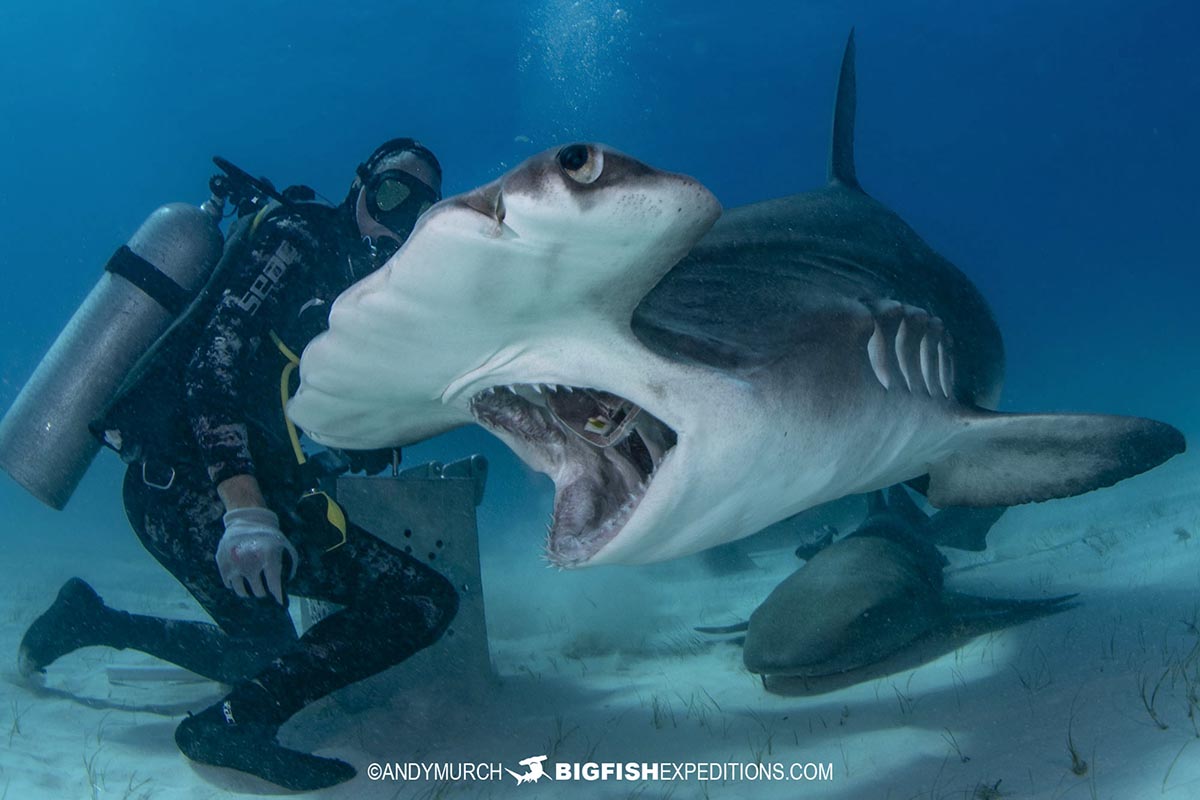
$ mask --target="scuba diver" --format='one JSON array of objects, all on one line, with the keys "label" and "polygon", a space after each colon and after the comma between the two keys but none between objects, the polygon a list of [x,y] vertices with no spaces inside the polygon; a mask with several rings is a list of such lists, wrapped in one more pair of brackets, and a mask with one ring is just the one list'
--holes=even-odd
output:
[{"label": "scuba diver", "polygon": [[[305,454],[283,408],[302,348],[327,325],[330,304],[339,293],[383,264],[410,234],[420,214],[440,198],[442,171],[434,153],[410,138],[384,143],[360,167],[344,201],[337,207],[311,202],[311,189],[262,190],[277,201],[244,206],[208,288],[208,304],[197,300],[168,336],[133,391],[122,392],[106,437],[131,462],[124,481],[124,504],[131,526],[147,550],[187,588],[216,624],[139,615],[107,607],[89,584],[75,577],[63,585],[53,605],[31,625],[20,643],[20,670],[28,677],[77,648],[99,645],[140,650],[232,687],[224,699],[182,720],[174,735],[180,750],[195,762],[241,770],[291,790],[314,790],[350,780],[357,772],[345,762],[284,748],[275,739],[280,726],[305,706],[343,687],[393,666],[440,639],[457,610],[458,594],[446,577],[346,520],[337,504],[317,489],[321,480],[350,467],[376,473],[397,454]],[[341,605],[298,637],[286,606],[290,593]],[[217,159],[232,178],[250,176]]]}]

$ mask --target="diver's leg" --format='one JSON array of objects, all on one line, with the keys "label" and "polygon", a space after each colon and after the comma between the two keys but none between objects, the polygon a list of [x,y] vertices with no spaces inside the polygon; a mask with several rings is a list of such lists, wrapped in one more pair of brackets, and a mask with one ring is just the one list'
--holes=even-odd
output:
[{"label": "diver's leg", "polygon": [[129,613],[106,606],[92,587],[80,578],[72,578],[63,585],[53,605],[33,623],[22,638],[18,658],[19,671],[26,677],[45,671],[45,667],[63,655],[88,646],[106,646],[118,649],[132,648],[181,666],[211,680],[233,684],[260,670],[280,653],[281,648],[276,640],[230,636],[213,624],[196,621],[174,620]]},{"label": "diver's leg", "polygon": [[[224,530],[222,520],[224,508],[206,476],[179,475],[173,488],[165,492],[145,487],[136,471],[126,477],[126,495],[131,524],[145,547],[196,599],[217,625],[195,621],[178,621],[123,613],[124,646],[137,649],[223,682],[232,683],[253,674],[296,643],[296,632],[289,613],[272,598],[240,598],[224,585],[215,562],[216,549]],[[141,519],[137,518],[140,496],[148,500]]]},{"label": "diver's leg", "polygon": [[352,524],[345,544],[323,554],[319,550],[309,558],[309,568],[297,576],[295,593],[336,603],[343,607],[310,627],[300,639],[299,646],[286,653],[254,679],[292,713],[335,690],[387,669],[437,641],[448,627],[458,608],[458,594],[449,580],[435,570]]},{"label": "diver's leg", "polygon": [[338,760],[321,758],[281,747],[274,739],[279,726],[303,707],[337,689],[384,670],[438,640],[457,611],[458,596],[450,582],[434,570],[353,525],[345,544],[327,553],[306,549],[294,587],[295,593],[336,602],[344,607],[315,624],[302,636],[297,647],[284,654],[250,680],[237,685],[223,701],[181,722],[175,737],[182,751],[195,761],[247,771],[293,790],[314,790],[353,778],[354,768]]},{"label": "diver's leg", "polygon": [[22,639],[18,665],[25,676],[42,670],[58,657],[82,647],[95,645],[135,649],[178,665],[218,682],[235,683],[255,673],[296,642],[295,630],[286,611],[271,599],[241,599],[224,587],[212,557],[222,532],[220,500],[204,485],[190,485],[182,475],[167,492],[143,486],[139,470],[133,467],[126,476],[125,499],[131,525],[147,550],[190,591],[218,624],[168,619],[129,613],[107,607],[90,586],[76,577],[63,586],[53,606],[35,621]]}]

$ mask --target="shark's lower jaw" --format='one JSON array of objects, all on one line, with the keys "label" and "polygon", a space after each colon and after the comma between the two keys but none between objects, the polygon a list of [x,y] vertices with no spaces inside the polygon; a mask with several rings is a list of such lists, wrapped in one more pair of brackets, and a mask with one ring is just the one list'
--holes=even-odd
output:
[{"label": "shark's lower jaw", "polygon": [[487,389],[471,398],[470,409],[477,422],[506,443],[529,466],[552,477],[556,486],[554,509],[548,531],[545,555],[551,564],[564,569],[583,565],[619,535],[641,503],[659,466],[676,442],[676,432],[646,411],[615,395],[591,389],[533,384],[517,384]]}]

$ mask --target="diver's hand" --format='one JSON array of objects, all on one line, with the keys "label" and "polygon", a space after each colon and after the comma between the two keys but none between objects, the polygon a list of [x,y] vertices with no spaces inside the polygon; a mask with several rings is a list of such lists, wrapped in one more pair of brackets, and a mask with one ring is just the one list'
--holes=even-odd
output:
[{"label": "diver's hand", "polygon": [[224,516],[225,531],[219,543],[216,555],[217,565],[224,584],[240,597],[266,597],[269,592],[281,605],[285,605],[282,573],[284,552],[291,557],[291,570],[289,578],[294,577],[299,561],[298,552],[282,533],[275,513],[264,507],[231,508]]}]

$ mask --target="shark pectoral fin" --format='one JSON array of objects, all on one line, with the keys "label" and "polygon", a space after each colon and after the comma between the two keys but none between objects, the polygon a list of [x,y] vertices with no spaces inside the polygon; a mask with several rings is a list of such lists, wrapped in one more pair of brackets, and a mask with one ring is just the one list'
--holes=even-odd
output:
[{"label": "shark pectoral fin", "polygon": [[951,507],[940,510],[929,519],[928,532],[930,540],[940,546],[967,551],[980,552],[985,550],[987,546],[986,536],[1006,509],[1003,505],[995,507]]},{"label": "shark pectoral fin", "polygon": [[978,633],[1000,629],[1072,609],[1078,605],[1074,600],[1078,594],[1071,594],[1038,599],[1012,599],[992,598],[945,591],[943,598],[943,603],[950,616],[957,624],[973,629]]},{"label": "shark pectoral fin", "polygon": [[1111,485],[1151,469],[1187,448],[1182,433],[1167,424],[1141,418],[1100,415],[1053,414],[1007,414],[974,410],[964,419],[965,427],[954,440],[952,453],[930,467],[929,501],[936,506],[1007,506],[1073,496]]}]

